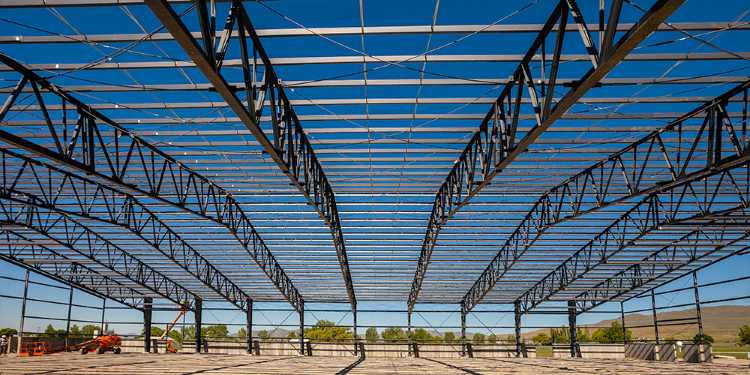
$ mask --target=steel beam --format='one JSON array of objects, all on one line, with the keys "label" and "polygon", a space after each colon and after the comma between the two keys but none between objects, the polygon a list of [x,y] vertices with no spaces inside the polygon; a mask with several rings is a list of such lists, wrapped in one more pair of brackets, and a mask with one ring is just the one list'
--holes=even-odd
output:
[{"label": "steel beam", "polygon": [[[231,303],[241,309],[245,309],[245,301],[248,297],[244,292],[152,212],[131,195],[125,194],[104,185],[19,154],[0,148],[0,170],[5,178],[0,181],[0,197],[9,199],[20,196],[25,197],[29,204],[67,216],[72,215],[100,221],[127,229],[184,270]],[[116,248],[105,247],[106,252],[100,254],[96,252],[90,253],[92,260],[100,261],[98,255],[107,255],[104,259],[118,259],[108,251]],[[274,265],[263,258],[262,252],[255,250],[258,260],[268,266]],[[123,256],[131,262],[140,262],[123,251]],[[165,281],[158,285],[169,285]]]},{"label": "steel beam", "polygon": [[[51,262],[44,267],[37,263],[30,264],[25,262],[25,257],[8,256],[28,244],[3,244],[6,248],[0,255],[0,259],[28,270],[32,270],[41,275],[62,283],[66,285],[70,285],[97,297],[113,299],[119,303],[137,310],[142,310],[143,296],[138,292],[122,284],[83,265],[73,262]],[[62,259],[61,255],[45,250],[45,254],[52,258]],[[13,232],[11,236],[17,236]]]},{"label": "steel beam", "polygon": [[[745,193],[750,187],[750,159],[743,165],[714,172],[710,175],[687,181],[669,189],[651,194],[625,213],[526,292],[519,298],[524,312],[529,311],[583,277],[592,270],[607,263],[613,257],[652,232],[658,232],[659,228],[664,225],[710,218],[732,214],[750,207],[750,194]],[[715,196],[720,191],[734,194],[720,200],[716,200]]]},{"label": "steel beam", "polygon": [[[628,54],[682,4],[685,0],[659,0],[652,7],[608,52],[606,57],[600,60],[596,56],[592,57],[593,68],[583,75],[554,107],[551,100],[556,86],[559,63],[565,33],[557,33],[553,60],[545,95],[539,95],[529,68],[529,59],[535,55],[557,22],[562,30],[566,28],[569,12],[580,28],[583,42],[590,54],[595,55],[581,14],[573,0],[559,2],[513,75],[513,80],[505,86],[502,92],[481,123],[480,127],[457,160],[453,168],[436,195],[427,228],[408,301],[408,309],[414,309],[440,230],[458,210],[490,183],[492,179],[520,155],[587,92],[596,85]],[[536,125],[516,142],[518,116],[521,111],[521,98],[527,90],[532,109],[537,118]]]},{"label": "steel beam", "polygon": [[[44,208],[45,206],[37,197],[30,195],[9,194],[4,191],[0,195],[0,224],[16,226],[30,230],[51,240],[56,244],[76,253],[145,288],[178,305],[190,306],[195,299],[195,295],[182,286],[130,254],[115,244],[96,233],[85,225],[62,214]],[[21,248],[13,249],[12,241],[8,238],[7,247],[9,256],[13,256],[20,251],[28,252],[29,259],[46,258],[32,241],[19,234],[14,235],[32,243],[26,244],[18,244]]]},{"label": "steel beam", "polygon": [[[9,66],[22,75],[17,87],[24,87],[28,81],[31,85],[48,126],[48,139],[56,147],[47,147],[31,142],[5,130],[0,130],[0,140],[61,165],[86,173],[88,177],[100,184],[95,188],[123,196],[118,192],[103,185],[116,186],[126,192],[152,198],[208,219],[224,226],[241,244],[284,296],[296,309],[303,301],[301,296],[272,254],[234,197],[209,179],[199,174],[59,88],[37,75],[6,55],[0,53],[0,61]],[[79,117],[74,124],[63,121],[63,137],[59,136],[47,111],[42,93],[55,96],[78,111]],[[205,268],[204,280],[219,280],[220,287],[213,290],[225,289],[234,296],[229,299],[243,310],[247,295],[212,267]],[[20,90],[16,90],[15,95],[11,94],[0,111],[0,122],[7,108],[12,106]],[[184,248],[178,250],[186,254],[191,253],[190,260],[202,259],[202,263],[208,263],[191,248]],[[99,126],[104,124],[115,132],[111,137],[103,135]],[[70,125],[75,125],[68,136],[68,129]],[[141,211],[152,216],[144,207]]]},{"label": "steel beam", "polygon": [[[219,70],[229,42],[223,45],[223,49],[215,50],[212,43],[204,43],[203,49],[167,2],[162,0],[147,0],[146,4],[190,57],[212,86],[222,97],[282,171],[300,191],[330,228],[350,304],[356,310],[356,300],[348,262],[345,244],[334,193],[296,114],[285,94],[284,89],[242,3],[238,1],[233,1],[222,36],[222,42],[228,39],[236,24],[239,35],[239,52],[243,62],[243,77],[245,81],[247,108],[237,96],[236,90],[227,83]],[[267,96],[271,101],[271,111],[272,141],[267,137],[261,126],[262,103]],[[256,62],[259,56],[263,66],[264,82],[260,88],[256,84]],[[251,50],[247,46],[248,38],[252,42]],[[198,5],[202,7],[205,3],[199,1]]]},{"label": "steel beam", "polygon": [[[742,227],[747,227],[747,219],[727,217],[717,219],[721,226],[701,227],[697,228],[670,244],[660,248],[639,261],[614,275],[589,288],[575,297],[580,312],[587,312],[605,303],[622,297],[657,280],[665,275],[679,271],[690,265],[703,260],[729,247],[737,245],[750,238],[750,230],[744,229],[738,236],[735,232],[736,226],[730,225],[735,221]],[[708,240],[710,245],[702,244]]]},{"label": "steel beam", "polygon": [[[651,133],[604,160],[581,172],[548,191],[540,197],[463,299],[465,305],[469,311],[493,288],[496,283],[547,229],[559,223],[573,219],[634,197],[668,189],[682,182],[708,175],[717,169],[729,168],[750,160],[750,151],[747,144],[740,141],[731,119],[726,112],[726,106],[729,99],[743,93],[750,85],[748,81],[707,102],[660,129]],[[703,119],[699,131],[683,134],[683,123],[690,119]],[[703,154],[705,150],[713,150],[705,158],[697,159],[697,155]],[[643,183],[645,174],[652,178],[651,182]],[[665,142],[665,138],[678,140]]]}]

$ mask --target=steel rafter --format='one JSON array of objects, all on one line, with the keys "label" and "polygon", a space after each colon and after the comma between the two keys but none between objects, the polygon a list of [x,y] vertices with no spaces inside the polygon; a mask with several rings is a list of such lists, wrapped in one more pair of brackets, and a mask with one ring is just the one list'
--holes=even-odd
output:
[{"label": "steel rafter", "polygon": [[115,270],[119,275],[130,279],[134,282],[180,305],[191,306],[197,297],[181,286],[128,253],[118,246],[79,222],[65,215],[46,208],[29,195],[9,195],[1,194],[0,199],[0,221],[3,225],[20,226],[35,232],[70,250],[78,252],[90,259],[94,259],[101,262],[108,268]]},{"label": "steel rafter", "polygon": [[[62,165],[82,171],[94,179],[118,186],[128,192],[153,198],[211,220],[226,227],[245,249],[292,305],[298,310],[304,302],[303,298],[274,257],[234,197],[209,179],[199,174],[77,99],[58,87],[53,85],[14,60],[0,53],[0,61],[9,66],[22,75],[16,87],[0,109],[0,123],[25,85],[30,84],[49,130],[47,136],[56,148],[49,148],[0,129],[0,140]],[[78,119],[72,124],[65,117],[57,127],[62,127],[62,136],[58,135],[54,122],[49,116],[42,93],[51,94],[60,99],[63,106],[70,105],[78,112]],[[230,299],[239,306],[245,306],[244,293],[230,281],[222,277],[220,284],[232,291],[237,298]],[[194,253],[189,259],[203,259],[191,248],[183,246],[181,252]],[[221,273],[209,266],[211,275],[205,274],[201,276],[220,277]],[[166,230],[166,225],[160,225],[163,237],[171,231]],[[114,134],[106,134],[100,126],[105,125]],[[96,187],[104,189],[101,183]],[[106,191],[116,193],[111,188]]]},{"label": "steel rafter", "polygon": [[[735,231],[738,225],[748,226],[746,219],[729,217],[717,219],[718,228],[713,223],[707,228],[698,228],[685,235],[673,244],[666,246],[643,258],[640,263],[634,264],[583,292],[574,298],[579,312],[586,312],[644,286],[670,273],[676,272],[727,248],[738,244],[750,238],[750,230],[746,230],[738,236],[730,234]],[[701,247],[706,247],[705,241],[711,243],[709,250],[700,251]],[[748,246],[732,252],[734,254],[747,250]],[[731,225],[721,225],[726,223]]]},{"label": "steel rafter", "polygon": [[[748,81],[707,102],[670,123],[666,126],[651,133],[598,163],[564,181],[541,196],[516,229],[507,239],[495,257],[463,298],[462,304],[470,311],[493,288],[496,283],[535,242],[550,227],[634,197],[668,189],[683,181],[699,178],[717,169],[727,168],[750,160],[749,146],[741,141],[726,110],[727,103],[736,96],[743,94],[750,85]],[[683,124],[690,119],[702,121],[697,130],[683,133]]]},{"label": "steel rafter", "polygon": [[[547,21],[513,74],[513,79],[505,85],[503,90],[482,121],[479,128],[461,154],[435,196],[433,207],[427,227],[408,300],[408,309],[412,310],[417,301],[440,230],[458,210],[490,183],[492,179],[520,155],[586,93],[608,74],[618,63],[682,4],[685,0],[660,0],[613,46],[613,37],[607,38],[597,51],[582,15],[574,0],[561,0]],[[582,42],[588,53],[593,66],[554,106],[553,99],[565,33],[557,32],[548,81],[538,89],[530,68],[530,61],[544,43],[557,23],[559,31],[566,29],[569,13],[579,29]],[[516,140],[518,124],[524,90],[528,91],[528,97],[537,123],[520,140]],[[619,21],[621,1],[613,1],[610,10],[611,16],[606,26],[607,35],[613,35]]]},{"label": "steel rafter", "polygon": [[[70,250],[154,293],[181,306],[188,308],[193,306],[196,296],[180,285],[121,249],[78,222],[71,220],[68,225],[61,223],[66,229],[72,228],[72,237],[66,233],[66,239],[59,239],[60,233],[54,231],[55,227],[47,228],[38,228],[34,226],[42,221],[29,220],[26,215],[40,214],[29,207],[34,204],[20,200],[9,200],[2,197],[0,201],[0,208],[2,225],[20,227],[41,235]],[[91,272],[96,272],[88,267],[81,266],[80,263],[24,235],[6,227],[0,237],[4,237],[6,251],[3,255],[21,262],[28,263],[41,262],[40,266],[44,264],[51,264],[57,266],[61,264],[78,265]],[[56,213],[48,212],[42,214],[49,216],[49,221],[55,223],[64,221],[63,216],[55,219]],[[6,206],[22,206],[15,211],[21,211],[17,216],[13,210],[4,209]],[[59,267],[53,273],[60,275]],[[27,197],[29,201],[34,200]]]},{"label": "steel rafter", "polygon": [[[72,286],[95,296],[105,299],[110,299],[137,310],[142,310],[144,296],[137,291],[105,275],[100,274],[94,270],[78,263],[72,262],[56,263],[55,260],[65,259],[58,254],[44,250],[45,254],[41,253],[42,246],[25,242],[25,238],[14,232],[5,230],[0,232],[0,236],[10,239],[12,235],[17,241],[0,244],[0,255],[0,259],[15,265],[35,272],[64,284]],[[34,252],[36,259],[46,259],[51,261],[46,268],[39,263],[33,264],[26,263],[29,251]],[[21,253],[24,257],[18,257]]]},{"label": "steel rafter", "polygon": [[[87,179],[16,153],[0,148],[0,170],[4,177],[0,183],[0,198],[24,197],[29,204],[66,216],[73,215],[100,221],[127,229],[221,296],[241,309],[245,309],[248,296],[175,232],[142,204],[132,196]],[[130,263],[136,263],[140,261],[123,253]],[[108,253],[106,259],[113,259]]]},{"label": "steel rafter", "polygon": [[[162,0],[145,0],[147,5],[191,58],[197,67],[226,102],[282,171],[300,191],[330,228],[340,267],[352,308],[356,310],[356,299],[334,192],[290,102],[253,25],[242,3],[237,0],[232,2],[223,30],[216,41],[215,19],[207,16],[207,2],[203,0],[196,1],[203,46],[195,39],[168,3]],[[237,89],[229,85],[221,74],[221,68],[236,25],[237,30],[247,106],[236,96]],[[272,141],[261,128],[263,103],[266,99],[270,101],[270,120],[272,132]],[[256,75],[260,69],[263,75],[260,80]],[[248,37],[252,43],[248,47]]]},{"label": "steel rafter", "polygon": [[[750,169],[746,160],[745,164],[716,172],[704,177],[687,181],[667,189],[649,195],[625,213],[531,288],[519,297],[522,313],[526,313],[599,266],[607,264],[608,260],[651,233],[658,232],[661,226],[673,224],[688,223],[701,219],[711,219],[728,215],[748,208],[750,203]],[[722,198],[716,199],[718,193],[723,193]]]}]

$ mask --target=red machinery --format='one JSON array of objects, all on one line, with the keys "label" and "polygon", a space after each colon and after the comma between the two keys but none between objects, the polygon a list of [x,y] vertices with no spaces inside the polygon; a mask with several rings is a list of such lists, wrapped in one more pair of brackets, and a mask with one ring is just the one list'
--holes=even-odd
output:
[{"label": "red machinery", "polygon": [[93,339],[74,346],[71,350],[78,350],[79,347],[82,355],[94,351],[98,354],[102,354],[108,351],[111,351],[116,354],[121,354],[121,337],[114,335],[106,335],[104,336],[100,336]]}]

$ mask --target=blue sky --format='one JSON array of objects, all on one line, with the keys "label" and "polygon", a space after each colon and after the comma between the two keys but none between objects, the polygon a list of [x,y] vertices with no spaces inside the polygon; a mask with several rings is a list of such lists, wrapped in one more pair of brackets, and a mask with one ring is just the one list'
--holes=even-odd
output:
[{"label": "blue sky", "polygon": [[[308,2],[283,0],[268,3],[266,7],[251,3],[246,4],[256,28],[277,28],[296,27],[290,19],[309,27],[359,26],[359,4],[355,1]],[[542,23],[554,5],[554,1],[507,2],[464,1],[442,1],[436,24]],[[435,1],[408,2],[387,0],[363,2],[366,26],[430,24]],[[672,61],[629,63],[615,70],[611,76],[619,77],[657,75],[673,67],[669,76],[688,76],[736,70],[728,75],[747,75],[748,64],[744,61],[686,62],[672,67]],[[352,55],[363,46],[359,36],[341,36],[325,40],[321,38],[276,38],[263,42],[272,57],[300,56],[300,51],[313,51],[320,55]],[[111,22],[124,19],[120,8],[64,8],[61,12],[85,33],[131,33],[140,31],[132,22]],[[415,55],[462,37],[454,34],[437,34],[428,43],[427,35],[393,36],[369,36],[365,38],[366,53]],[[482,34],[469,37],[436,52],[446,54],[475,53],[524,53],[532,36],[525,34],[500,35]],[[44,54],[26,45],[3,44],[1,50],[27,63],[95,61],[102,54],[88,46],[62,45],[46,48]],[[34,9],[13,9],[0,12],[4,35],[41,33],[6,21],[10,20],[57,33],[69,34],[71,29],[52,14]],[[674,21],[715,20],[730,21],[747,14],[747,1],[726,1],[717,6],[715,2],[691,0],[669,20]],[[339,65],[278,66],[278,75],[288,81],[311,77],[324,78],[349,74],[348,78],[362,78],[359,64]],[[712,95],[725,90],[727,86],[614,87],[591,95],[614,96],[629,96],[636,93],[646,96],[681,94]],[[514,64],[430,63],[429,72],[483,78],[505,78]],[[690,40],[680,40],[678,33],[664,33],[651,37],[636,53],[686,51],[715,52]],[[702,282],[745,276],[749,257],[745,255],[727,260],[699,273]],[[464,96],[497,95],[497,87],[477,86],[452,87],[424,87],[421,96]],[[360,87],[308,88],[287,91],[292,99],[320,96],[345,98],[362,96]],[[477,313],[469,318],[470,331],[482,331],[482,326],[512,326],[512,314]],[[406,325],[406,313],[360,313],[359,326],[382,325]],[[459,327],[458,313],[425,313],[414,317],[414,325]],[[256,325],[285,323],[296,327],[297,315],[286,312],[263,311],[255,314]],[[230,331],[236,331],[245,319],[239,311],[212,311],[204,314],[206,324],[217,322],[236,324]],[[0,307],[0,326],[16,327],[19,305],[17,300],[3,298]],[[412,97],[416,95],[416,87],[373,87],[368,88],[368,95],[374,97]],[[723,287],[706,288],[712,299],[741,295],[750,289],[750,283],[744,281]],[[414,70],[400,69],[391,66],[369,72],[367,78],[416,78]],[[558,326],[566,323],[567,316],[534,315],[523,319],[524,326]],[[75,77],[122,83],[132,83],[117,71],[79,72]],[[747,39],[738,37],[737,32],[718,36],[714,41],[725,49],[745,52]],[[64,317],[65,307],[30,302],[28,314]],[[66,301],[68,293],[57,289],[35,286],[30,293],[31,297]],[[113,309],[106,314],[109,322],[132,322],[140,320],[140,313]],[[324,319],[350,324],[352,315],[316,312],[306,315],[306,322]],[[405,309],[405,302],[360,302],[360,310]],[[657,302],[660,306],[692,301],[692,293],[660,296]],[[150,30],[158,23],[145,7],[131,7],[132,11]],[[138,101],[141,94],[100,94],[102,101],[125,102]],[[21,283],[5,280],[0,285],[0,294],[21,296]],[[373,113],[411,112],[411,106],[390,105],[370,108]],[[73,315],[80,319],[97,321],[100,313],[95,309],[76,308]],[[2,262],[0,269],[2,274],[22,279],[24,271]],[[618,316],[618,314],[587,314],[579,318],[582,324]],[[190,100],[195,93],[158,93],[161,99]],[[100,300],[77,292],[74,299],[80,304],[99,305]],[[658,110],[664,112],[684,112],[694,105],[662,105]],[[592,15],[599,0],[579,1],[585,15]],[[112,324],[119,333],[135,333],[141,329],[135,325]],[[336,111],[347,113],[362,113],[363,105],[336,106]],[[632,20],[639,18],[640,12],[626,4],[622,18]],[[648,307],[648,298],[626,303],[626,310]],[[309,304],[307,309],[324,308],[347,309],[347,304]],[[183,77],[174,72],[161,76],[163,82],[184,82]],[[447,113],[458,109],[453,105],[431,106],[431,112]],[[652,105],[631,105],[622,110],[636,112],[654,110]],[[49,322],[31,319],[27,321],[27,330],[42,328]],[[286,303],[255,303],[258,308],[289,308]],[[509,305],[481,305],[476,311],[491,309],[512,310]],[[155,321],[164,322],[171,320],[174,312],[156,313]],[[425,309],[458,309],[457,305],[419,305]],[[589,68],[571,64],[566,72],[568,76]],[[78,79],[66,77],[56,81],[61,85],[82,83]],[[139,61],[139,56],[119,55],[116,61]],[[135,73],[137,78],[146,80],[155,78],[147,71]],[[202,110],[186,110],[181,114],[199,116],[207,114]],[[673,283],[669,288],[688,285],[692,282],[687,278]],[[477,121],[459,120],[456,125],[477,126]],[[300,108],[297,113],[318,113],[319,109]],[[138,130],[158,131],[166,127],[157,125]],[[392,125],[414,125],[409,120],[397,120]],[[179,54],[176,46],[166,46],[167,52]],[[601,310],[619,309],[619,305],[604,305]],[[318,122],[304,127],[328,126],[327,122]],[[496,333],[510,334],[512,329],[496,329]],[[185,19],[195,29],[194,16]],[[571,41],[572,53],[582,53]],[[573,111],[588,111],[586,107],[574,107]],[[419,68],[420,63],[406,63],[409,67]],[[142,52],[157,52],[147,45]],[[226,72],[236,79],[238,70]],[[478,107],[472,106],[457,111],[469,111]],[[739,300],[732,304],[746,304],[748,300]],[[365,121],[359,124],[368,127],[371,122]],[[650,2],[636,1],[646,7]],[[62,328],[60,320],[52,324]],[[209,306],[227,307],[224,303]],[[674,41],[666,44],[657,43],[666,40]],[[603,121],[591,125],[604,125]]]}]

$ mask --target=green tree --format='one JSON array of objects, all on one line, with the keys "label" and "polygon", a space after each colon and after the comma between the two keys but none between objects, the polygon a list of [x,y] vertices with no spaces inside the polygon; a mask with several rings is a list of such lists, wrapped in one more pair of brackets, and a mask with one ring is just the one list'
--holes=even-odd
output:
[{"label": "green tree", "polygon": [[600,328],[595,331],[592,336],[592,340],[599,343],[620,343],[627,339],[627,341],[631,341],[632,337],[632,332],[628,330],[623,334],[623,327],[619,321],[616,320],[611,323],[610,327]]},{"label": "green tree", "polygon": [[79,326],[75,324],[73,324],[70,328],[70,337],[79,337],[81,334],[81,330]]},{"label": "green tree", "polygon": [[381,335],[384,340],[391,342],[402,341],[407,339],[405,332],[401,328],[395,327],[389,327],[383,331],[382,335]]},{"label": "green tree", "polygon": [[0,330],[0,335],[12,336],[17,334],[17,330],[12,328],[3,328],[1,329]]},{"label": "green tree", "polygon": [[452,332],[446,332],[445,334],[444,332],[443,338],[446,343],[451,343],[455,341],[456,337],[454,333]]},{"label": "green tree", "polygon": [[298,334],[297,331],[289,331],[287,335],[287,339],[296,339],[298,338]]},{"label": "green tree", "polygon": [[539,333],[532,337],[532,342],[536,345],[551,345],[552,343],[552,338],[548,335],[547,334],[542,332],[543,333]]},{"label": "green tree", "polygon": [[379,334],[376,328],[374,327],[370,327],[366,330],[365,335],[366,341],[372,343],[377,342],[379,338]]},{"label": "green tree", "polygon": [[486,337],[484,334],[480,333],[474,333],[472,337],[472,341],[476,344],[482,344],[485,342],[486,338]]},{"label": "green tree", "polygon": [[495,344],[498,340],[497,336],[493,333],[487,336],[487,342],[491,344]]},{"label": "green tree", "polygon": [[236,337],[241,340],[245,340],[247,337],[247,330],[243,327],[244,328],[240,328],[236,334]]},{"label": "green tree", "polygon": [[48,324],[44,332],[45,335],[49,337],[64,337],[66,333],[64,329],[56,329],[50,324]]},{"label": "green tree", "polygon": [[84,325],[81,329],[81,335],[85,337],[86,338],[90,338],[94,336],[94,333],[100,331],[100,327],[99,325],[87,324],[88,325]]},{"label": "green tree", "polygon": [[428,332],[428,331],[423,328],[419,328],[415,329],[411,336],[411,340],[418,342],[429,342],[437,340]]},{"label": "green tree", "polygon": [[709,335],[704,333],[704,334],[697,333],[692,339],[694,344],[705,343],[711,343],[715,342],[713,337]]},{"label": "green tree", "polygon": [[202,337],[207,338],[228,338],[229,334],[227,326],[223,324],[216,325],[212,325],[205,327],[202,331]]},{"label": "green tree", "polygon": [[268,331],[266,330],[262,330],[258,332],[259,339],[266,340],[270,338],[270,335]]},{"label": "green tree", "polygon": [[570,342],[569,333],[569,329],[564,326],[560,328],[554,328],[550,329],[551,344],[561,344]]},{"label": "green tree", "polygon": [[339,326],[332,322],[327,320],[319,320],[314,326],[305,330],[305,336],[311,340],[328,342],[335,341],[350,340],[354,337],[347,327]]},{"label": "green tree", "polygon": [[750,345],[750,325],[744,325],[740,327],[739,326],[737,337],[738,335],[738,344],[743,345]]}]

